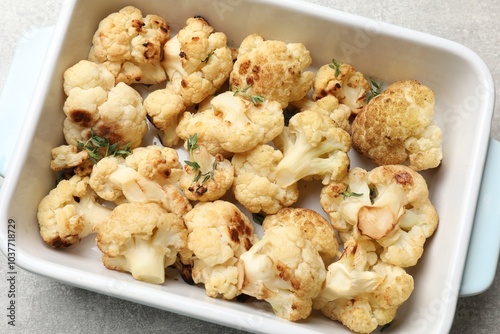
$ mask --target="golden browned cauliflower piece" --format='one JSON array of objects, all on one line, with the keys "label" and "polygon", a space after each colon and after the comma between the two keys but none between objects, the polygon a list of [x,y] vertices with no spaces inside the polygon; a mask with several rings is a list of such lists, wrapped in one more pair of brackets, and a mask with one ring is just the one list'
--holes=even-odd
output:
[{"label": "golden browned cauliflower piece", "polygon": [[335,231],[331,224],[322,216],[319,213],[307,208],[296,208],[286,207],[281,209],[275,214],[266,216],[262,224],[264,232],[270,228],[278,226],[294,225],[301,229],[304,236],[318,246],[318,251],[327,267],[339,254],[339,246],[335,232]]},{"label": "golden browned cauliflower piece", "polygon": [[163,47],[170,37],[170,29],[164,19],[156,15],[148,15],[144,17],[140,10],[132,6],[126,6],[117,12],[112,13],[101,21],[93,37],[91,49],[88,56],[89,60],[101,64],[113,73],[116,82],[123,82],[129,84],[137,83],[154,84],[166,81],[166,74],[160,63],[163,52]]},{"label": "golden browned cauliflower piece", "polygon": [[121,271],[130,272],[135,279],[156,284],[162,284],[165,280],[165,268],[175,263],[178,254],[187,248],[187,230],[181,218],[175,214],[168,212],[156,203],[124,203],[117,206],[110,215],[108,219],[97,227],[97,246],[101,250],[103,263],[108,269]]},{"label": "golden browned cauliflower piece", "polygon": [[188,19],[185,26],[170,40],[165,44],[164,51],[165,55],[162,64],[166,71],[169,80],[167,87],[180,95],[185,106],[188,107],[201,102],[207,97],[214,94],[228,79],[233,66],[233,59],[231,50],[227,45],[227,36],[221,32],[216,32],[203,17],[197,16]]},{"label": "golden browned cauliflower piece", "polygon": [[317,73],[313,83],[313,90],[312,97],[314,101],[330,95],[336,96],[341,103],[348,106],[353,114],[357,114],[366,104],[367,94],[370,90],[370,85],[361,72],[356,71],[355,68],[348,64],[343,64],[339,63],[334,59],[332,63],[321,66]]},{"label": "golden browned cauliflower piece", "polygon": [[65,92],[67,96],[63,108],[66,117],[63,124],[63,131],[66,142],[71,145],[77,146],[80,141],[86,142],[92,135],[92,131],[99,137],[107,138],[111,144],[116,144],[121,148],[128,144],[130,148],[139,147],[148,129],[146,115],[142,97],[135,89],[120,81],[115,87],[112,74],[100,65],[83,59],[66,70],[63,75]]},{"label": "golden browned cauliflower piece", "polygon": [[234,167],[235,173],[235,177],[232,189],[236,200],[248,210],[253,213],[263,212],[267,214],[274,214],[283,207],[290,206],[298,200],[299,194],[297,183],[286,186],[280,186],[276,181],[276,168],[278,164],[283,158],[282,152],[269,145],[259,145],[249,151],[235,154],[231,161]]},{"label": "golden browned cauliflower piece", "polygon": [[241,254],[247,251],[257,239],[252,223],[235,205],[227,201],[217,200],[213,202],[200,202],[189,212],[183,218],[188,231],[188,247],[193,254],[190,260],[192,267],[192,277],[194,282],[204,284],[208,296],[213,297],[221,296],[225,299],[232,299],[242,292],[238,289],[239,273],[236,263]]},{"label": "golden browned cauliflower piece", "polygon": [[332,225],[338,230],[341,237],[344,241],[350,238],[369,238],[381,246],[378,252],[382,262],[402,267],[407,267],[415,265],[423,254],[425,241],[433,234],[438,225],[438,215],[429,198],[429,193],[425,179],[419,174],[407,166],[401,165],[389,165],[378,167],[368,172],[360,168],[353,168],[345,179],[339,182],[329,184],[322,189],[320,201],[323,208],[329,215]]},{"label": "golden browned cauliflower piece", "polygon": [[366,240],[350,240],[345,243],[345,249],[340,259],[328,266],[326,281],[322,290],[319,295],[314,301],[314,308],[320,310],[326,316],[341,323],[356,333],[372,333],[378,326],[390,323],[394,318],[398,309],[410,296],[414,288],[414,279],[402,268],[380,262],[375,253],[376,247],[373,242]]},{"label": "golden browned cauliflower piece", "polygon": [[314,73],[306,70],[312,62],[311,54],[302,43],[286,43],[282,41],[272,40],[266,40],[255,33],[246,37],[240,45],[236,61],[230,76],[230,83],[233,91],[244,90],[251,96],[261,96],[268,99],[278,101],[284,109],[290,102],[300,100],[311,90]]},{"label": "golden browned cauliflower piece", "polygon": [[352,125],[352,143],[355,150],[374,161],[378,165],[400,164],[407,163],[413,169],[418,171],[437,167],[442,161],[442,130],[434,123],[434,109],[435,99],[434,92],[428,87],[414,80],[405,80],[393,83],[379,95],[375,96],[357,116]]}]

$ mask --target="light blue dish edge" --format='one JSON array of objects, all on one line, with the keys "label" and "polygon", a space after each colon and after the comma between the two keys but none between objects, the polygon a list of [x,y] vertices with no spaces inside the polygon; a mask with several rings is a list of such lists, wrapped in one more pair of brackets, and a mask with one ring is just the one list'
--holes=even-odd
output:
[{"label": "light blue dish edge", "polygon": [[[500,251],[500,203],[495,203],[495,196],[500,184],[500,179],[496,172],[500,169],[500,142],[490,139],[478,202],[459,293],[461,297],[473,296],[485,292],[491,285],[495,277]],[[53,26],[32,31],[29,35],[24,36],[16,50],[12,64],[0,97],[0,140],[3,150],[0,151],[0,178],[6,174],[9,159],[13,155],[17,140],[36,85],[37,80],[24,80],[28,77],[38,77],[41,70],[53,31]],[[34,59],[31,54],[41,55]]]}]

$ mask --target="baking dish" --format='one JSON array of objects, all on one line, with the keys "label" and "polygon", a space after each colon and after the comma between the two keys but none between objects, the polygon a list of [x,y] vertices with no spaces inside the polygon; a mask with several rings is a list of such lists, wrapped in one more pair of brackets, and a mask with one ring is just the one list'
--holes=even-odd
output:
[{"label": "baking dish", "polygon": [[[353,64],[361,71],[388,82],[403,78],[415,78],[433,88],[438,98],[436,109],[438,121],[445,133],[443,165],[437,170],[426,174],[433,200],[441,216],[441,225],[437,233],[428,243],[426,253],[420,265],[414,269],[416,288],[414,295],[400,311],[391,332],[445,332],[450,326],[458,293],[481,181],[489,138],[489,128],[493,106],[493,85],[488,71],[479,58],[469,50],[454,43],[427,35],[327,9],[292,1],[283,4],[271,1],[218,1],[202,8],[197,1],[170,2],[166,1],[100,3],[92,1],[69,1],[63,11],[60,20],[55,28],[46,61],[24,125],[2,189],[1,220],[3,225],[9,219],[15,220],[18,226],[17,245],[18,265],[28,270],[89,289],[231,326],[258,332],[324,332],[343,327],[319,316],[300,324],[287,323],[278,319],[262,305],[246,305],[208,299],[203,291],[175,281],[160,287],[135,282],[127,275],[108,271],[100,264],[100,255],[90,238],[67,252],[56,252],[45,247],[39,240],[35,216],[37,204],[53,185],[53,175],[47,168],[50,157],[47,153],[54,146],[62,143],[62,134],[53,127],[62,121],[62,71],[86,56],[91,37],[100,19],[127,4],[134,4],[147,13],[159,13],[175,28],[181,26],[188,16],[201,14],[219,30],[224,31],[235,46],[247,33],[256,32],[268,38],[303,42],[310,50],[317,65],[329,62],[332,56]],[[171,10],[164,14],[161,8],[177,8],[175,16]],[[4,253],[6,242],[1,242]]]}]

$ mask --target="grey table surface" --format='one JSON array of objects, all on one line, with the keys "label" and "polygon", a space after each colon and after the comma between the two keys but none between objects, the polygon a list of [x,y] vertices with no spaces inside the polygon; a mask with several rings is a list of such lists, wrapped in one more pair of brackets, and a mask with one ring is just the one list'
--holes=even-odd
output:
[{"label": "grey table surface", "polygon": [[[143,332],[154,333],[245,333],[240,330],[224,327],[73,287],[19,269],[17,285],[17,326],[13,328],[7,325],[6,313],[8,284],[4,274],[0,280],[0,332],[39,333],[135,333]],[[496,87],[500,87],[500,36],[498,28],[500,9],[500,0],[450,0],[446,1],[420,0],[398,1],[394,0],[372,1],[306,0],[310,2],[449,39],[464,45],[476,52],[485,62],[493,75]],[[23,35],[41,27],[52,26],[57,19],[63,0],[32,1],[28,0],[1,0],[0,5],[0,38],[0,88],[2,90],[19,41]],[[476,296],[459,298],[451,333],[498,333],[500,326],[500,273],[497,269],[496,277],[491,287],[485,292]],[[491,136],[500,141],[500,105],[495,107]],[[0,272],[4,272],[8,262],[4,256],[0,256]]]}]

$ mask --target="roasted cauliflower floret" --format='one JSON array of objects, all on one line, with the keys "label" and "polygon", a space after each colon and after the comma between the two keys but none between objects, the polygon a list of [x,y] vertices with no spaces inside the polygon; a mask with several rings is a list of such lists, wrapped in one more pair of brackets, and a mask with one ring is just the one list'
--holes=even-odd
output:
[{"label": "roasted cauliflower floret", "polygon": [[292,321],[296,321],[307,318],[312,310],[312,301],[320,292],[326,276],[326,270],[322,259],[315,244],[306,237],[300,228],[292,225],[285,225],[267,229],[262,238],[247,251],[240,256],[238,263],[240,274],[239,288],[242,293],[252,296],[258,299],[267,301],[272,307],[275,314],[281,318]]},{"label": "roasted cauliflower floret", "polygon": [[267,143],[279,135],[284,127],[284,117],[280,104],[274,101],[265,100],[257,105],[243,96],[228,91],[215,96],[210,102],[211,107],[194,114],[186,112],[182,117],[176,132],[182,140],[187,140],[191,135],[197,134],[198,142],[206,147],[211,154],[221,154],[227,158],[235,153],[246,152],[260,144]]},{"label": "roasted cauliflower floret", "polygon": [[83,177],[76,175],[67,180],[63,180],[43,198],[39,204],[37,216],[40,229],[40,234],[43,240],[49,245],[54,248],[68,247],[79,242],[79,240],[94,232],[95,227],[107,220],[112,210],[105,207],[98,202],[98,197],[89,185],[89,177]]},{"label": "roasted cauliflower floret", "polygon": [[406,80],[393,83],[379,95],[375,96],[355,119],[352,125],[352,145],[355,150],[374,161],[378,165],[401,164],[407,164],[416,171],[434,168],[440,164],[442,159],[442,130],[434,123],[434,111],[435,99],[434,92],[428,87],[414,80]]},{"label": "roasted cauliflower floret", "polygon": [[326,316],[334,320],[340,321],[345,326],[357,333],[372,333],[378,326],[390,323],[394,318],[398,309],[410,296],[414,288],[414,281],[412,276],[408,274],[400,267],[389,265],[379,261],[375,252],[376,248],[373,242],[350,239],[345,245],[345,249],[340,259],[329,266],[324,287],[319,295],[314,301],[314,308],[320,310]]},{"label": "roasted cauliflower floret", "polygon": [[103,263],[108,269],[121,271],[130,272],[135,279],[156,284],[162,284],[165,280],[165,268],[175,263],[178,254],[187,248],[187,231],[181,218],[174,214],[168,212],[156,203],[124,203],[117,206],[112,212],[108,220],[97,227],[97,245],[103,254],[102,259]]},{"label": "roasted cauliflower floret", "polygon": [[169,88],[165,88],[163,89],[158,89],[150,93],[144,100],[144,107],[147,114],[148,118],[155,127],[163,132],[161,139],[161,143],[165,146],[169,147],[173,147],[178,144],[180,139],[176,133],[176,128],[181,116],[186,109],[182,97],[173,90]]},{"label": "roasted cauliflower floret", "polygon": [[166,184],[163,186],[143,175],[132,167],[127,166],[125,159],[120,157],[105,157],[98,162],[94,167],[91,174],[89,184],[99,196],[105,200],[114,202],[119,204],[124,202],[143,203],[147,203],[152,202],[160,205],[169,212],[175,213],[181,217],[189,211],[192,207],[189,201],[182,192],[176,185]]},{"label": "roasted cauliflower floret", "polygon": [[306,70],[312,62],[311,54],[302,43],[287,43],[276,40],[266,40],[255,33],[244,38],[238,49],[237,59],[230,75],[230,83],[232,91],[247,89],[247,93],[253,96],[261,96],[267,99],[278,101],[284,109],[290,102],[302,99],[311,89],[314,76],[313,72]]},{"label": "roasted cauliflower floret", "polygon": [[328,95],[315,101],[311,100],[308,96],[298,101],[292,102],[291,105],[298,108],[298,112],[306,110],[310,110],[326,114],[335,122],[337,126],[348,132],[350,131],[350,123],[351,109],[347,105],[340,103],[336,97],[332,95]]},{"label": "roasted cauliflower floret", "polygon": [[89,156],[89,153],[85,150],[79,150],[77,146],[71,145],[61,145],[52,149],[51,152],[52,159],[50,165],[51,170],[58,172],[62,172],[69,171],[82,177],[90,175],[92,170],[93,164]]},{"label": "roasted cauliflower floret", "polygon": [[286,207],[281,209],[275,214],[266,216],[262,224],[264,232],[269,229],[278,226],[296,226],[301,230],[303,235],[318,247],[318,251],[326,267],[340,254],[339,249],[339,244],[333,227],[324,217],[317,212],[306,208],[296,208]]},{"label": "roasted cauliflower floret", "polygon": [[265,144],[259,145],[251,150],[243,153],[238,153],[233,156],[231,161],[234,167],[235,173],[235,177],[233,185],[233,192],[237,201],[249,211],[253,213],[263,212],[267,214],[273,214],[283,207],[290,206],[298,200],[299,196],[299,191],[296,183],[283,187],[276,183],[276,167],[283,157],[283,153],[269,145]]},{"label": "roasted cauliflower floret", "polygon": [[364,77],[362,73],[355,70],[355,68],[348,64],[340,64],[334,59],[331,64],[327,64],[320,67],[313,82],[313,91],[312,96],[313,100],[317,100],[329,95],[337,97],[340,102],[350,108],[352,114],[358,114],[366,104],[367,95],[370,90],[370,83]]},{"label": "roasted cauliflower floret", "polygon": [[289,124],[275,140],[276,145],[282,150],[284,156],[276,168],[276,181],[280,186],[285,187],[303,179],[319,179],[325,184],[337,179],[343,178],[347,173],[350,161],[347,154],[351,146],[350,136],[346,131],[338,127],[330,117],[322,113],[311,110],[305,110],[291,117]]},{"label": "roasted cauliflower floret", "polygon": [[144,17],[140,10],[132,6],[127,6],[116,12],[112,13],[101,21],[92,39],[92,46],[88,56],[88,60],[101,64],[113,74],[116,82],[123,82],[127,84],[141,83],[148,84],[156,84],[166,80],[166,74],[160,63],[163,56],[163,47],[170,37],[170,29],[164,19],[156,15],[148,15]]},{"label": "roasted cauliflower floret", "polygon": [[143,176],[161,185],[175,185],[179,180],[183,173],[183,169],[179,160],[179,156],[176,150],[168,147],[161,147],[157,145],[150,145],[136,148],[125,159],[125,164],[138,172]]},{"label": "roasted cauliflower floret", "polygon": [[231,187],[234,180],[234,168],[230,161],[219,154],[213,155],[202,145],[197,143],[196,133],[186,141],[186,148],[189,154],[189,160],[185,161],[184,172],[179,182],[179,186],[185,193],[187,198],[191,200],[204,202],[217,200],[224,196]]},{"label": "roasted cauliflower floret", "polygon": [[424,178],[409,167],[401,165],[380,166],[368,172],[358,168],[351,169],[349,176],[339,183],[331,183],[322,189],[320,202],[323,208],[329,215],[333,226],[339,230],[341,237],[345,240],[350,237],[361,238],[369,238],[384,248],[380,253],[381,260],[389,264],[404,267],[414,266],[423,254],[425,241],[433,234],[438,225],[438,215],[430,200],[427,185]]},{"label": "roasted cauliflower floret", "polygon": [[98,65],[85,60],[82,60],[64,72],[64,87],[67,97],[63,107],[66,118],[63,125],[63,129],[65,140],[69,145],[78,146],[78,142],[89,140],[92,131],[98,136],[109,139],[112,144],[116,144],[121,147],[128,145],[132,148],[138,147],[141,143],[148,130],[146,115],[141,95],[134,89],[123,83],[119,83],[115,86],[111,82],[109,72]]},{"label": "roasted cauliflower floret", "polygon": [[227,45],[227,36],[221,32],[216,32],[203,17],[197,16],[188,19],[185,26],[170,40],[165,45],[164,50],[165,56],[162,64],[166,71],[169,79],[167,87],[180,95],[186,107],[202,102],[205,98],[216,93],[219,88],[226,82],[233,67],[233,59],[231,50]]},{"label": "roasted cauliflower floret", "polygon": [[239,273],[236,263],[241,254],[248,250],[257,239],[252,223],[234,204],[226,201],[218,200],[212,202],[200,202],[189,212],[184,217],[185,224],[189,232],[188,239],[188,246],[192,253],[192,277],[195,283],[204,283],[207,295],[211,297],[221,296],[225,299],[232,299],[241,293],[238,288]]}]

